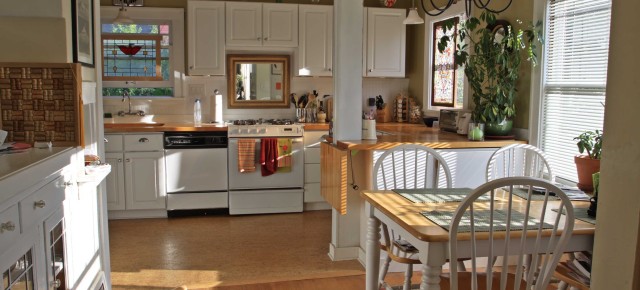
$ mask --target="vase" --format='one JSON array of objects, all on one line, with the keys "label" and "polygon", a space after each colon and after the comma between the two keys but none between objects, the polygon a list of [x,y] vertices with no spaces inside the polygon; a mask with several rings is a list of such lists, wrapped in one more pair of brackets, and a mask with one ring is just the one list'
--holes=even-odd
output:
[{"label": "vase", "polygon": [[513,126],[513,122],[514,121],[505,119],[501,122],[487,122],[485,128],[485,133],[489,136],[505,136],[510,135]]},{"label": "vase", "polygon": [[577,187],[582,190],[586,192],[593,192],[593,174],[600,171],[600,160],[590,158],[584,155],[579,155],[574,157],[574,162],[576,163],[576,167],[578,176],[578,182]]},{"label": "vase", "polygon": [[484,130],[485,128],[485,124],[481,123],[469,123],[469,129],[467,134],[468,136],[468,140],[473,141],[483,141],[485,132]]}]

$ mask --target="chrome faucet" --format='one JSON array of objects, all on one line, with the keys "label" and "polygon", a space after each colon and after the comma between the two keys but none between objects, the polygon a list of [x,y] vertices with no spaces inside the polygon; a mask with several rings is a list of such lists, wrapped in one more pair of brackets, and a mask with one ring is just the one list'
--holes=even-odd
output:
[{"label": "chrome faucet", "polygon": [[123,102],[124,102],[126,97],[128,100],[128,112],[123,111],[119,111],[117,116],[134,115],[143,116],[145,115],[144,111],[140,110],[135,112],[132,112],[131,107],[131,100],[130,96],[129,89],[123,89],[122,103]]}]

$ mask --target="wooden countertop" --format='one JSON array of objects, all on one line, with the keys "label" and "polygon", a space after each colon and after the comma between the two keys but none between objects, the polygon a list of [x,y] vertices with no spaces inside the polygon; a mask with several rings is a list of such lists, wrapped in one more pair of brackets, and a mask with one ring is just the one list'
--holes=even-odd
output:
[{"label": "wooden countertop", "polygon": [[[227,131],[227,124],[204,124],[200,126],[196,126],[192,123],[173,123],[169,122],[165,123],[146,123],[142,122],[136,123],[104,123],[105,133],[126,132],[168,132],[191,131]],[[329,131],[329,123],[303,123],[304,130],[311,131]]]},{"label": "wooden countertop", "polygon": [[525,141],[519,140],[499,140],[469,141],[465,135],[459,135],[455,133],[441,131],[438,129],[427,127],[423,124],[397,123],[381,123],[376,126],[377,131],[383,133],[383,135],[378,135],[376,140],[337,140],[337,148],[345,150],[385,150],[403,144],[419,144],[439,149],[448,148],[497,148],[516,143],[526,143]]}]

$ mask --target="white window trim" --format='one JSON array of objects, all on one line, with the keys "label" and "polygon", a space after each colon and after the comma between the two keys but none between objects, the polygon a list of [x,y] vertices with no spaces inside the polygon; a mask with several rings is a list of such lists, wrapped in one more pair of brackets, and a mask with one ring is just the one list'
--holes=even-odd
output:
[{"label": "white window trim", "polygon": [[[425,15],[425,21],[424,25],[425,35],[425,44],[424,66],[425,76],[424,83],[426,84],[423,88],[423,100],[424,112],[426,116],[431,116],[438,117],[440,109],[451,109],[451,107],[431,106],[432,67],[432,62],[433,56],[432,51],[433,45],[432,27],[433,23],[462,14],[465,14],[465,1],[458,1],[458,3],[454,4],[439,16],[433,16]],[[469,108],[469,90],[467,81],[465,76],[464,88],[463,109]],[[430,12],[434,13],[438,11],[435,10]]]},{"label": "white window trim", "polygon": [[[171,21],[170,49],[171,51],[172,84],[175,98],[181,98],[185,95],[183,81],[185,78],[185,54],[184,45],[185,41],[184,32],[184,9],[180,8],[165,8],[143,7],[128,7],[127,12],[129,17],[135,20],[148,21]],[[103,6],[100,13],[101,17],[101,23],[112,23],[112,20],[116,18],[119,10],[118,6]],[[147,87],[153,87],[154,82],[142,81],[136,81],[132,86]],[[105,81],[103,84],[114,83]]]},{"label": "white window trim", "polygon": [[[545,70],[545,50],[542,46],[538,46],[538,51],[537,51],[539,62],[537,66],[532,67],[531,74],[530,99],[529,114],[529,144],[533,145],[537,147],[541,147],[542,133],[542,129],[543,111],[542,107],[543,89],[543,73]],[[534,1],[533,6],[533,23],[542,22],[542,27],[546,27],[546,1]]]}]

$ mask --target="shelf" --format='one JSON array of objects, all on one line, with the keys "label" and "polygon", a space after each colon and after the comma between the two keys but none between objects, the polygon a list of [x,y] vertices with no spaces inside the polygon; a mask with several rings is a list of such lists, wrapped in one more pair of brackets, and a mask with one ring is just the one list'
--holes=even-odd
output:
[{"label": "shelf", "polygon": [[[94,184],[98,184],[104,180],[108,175],[111,171],[111,165],[107,164],[103,164],[96,167],[92,167],[95,169],[88,171],[89,167],[85,167],[85,173],[86,174],[79,174],[76,180],[79,185]],[[87,174],[86,172],[91,172]]]}]

